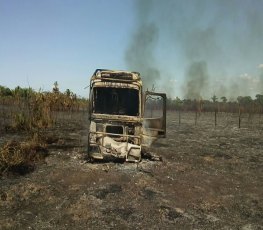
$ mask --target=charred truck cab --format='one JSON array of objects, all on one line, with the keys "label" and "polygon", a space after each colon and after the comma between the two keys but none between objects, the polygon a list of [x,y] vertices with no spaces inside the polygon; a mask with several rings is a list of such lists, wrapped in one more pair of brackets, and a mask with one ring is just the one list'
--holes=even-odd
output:
[{"label": "charred truck cab", "polygon": [[166,95],[147,91],[143,94],[142,81],[139,73],[135,72],[118,71],[97,69],[91,77],[90,88],[89,122],[88,149],[88,155],[90,159],[100,159],[115,158],[133,162],[137,162],[141,160],[142,150],[145,146],[150,146],[153,141],[160,137],[165,137],[166,131]]}]

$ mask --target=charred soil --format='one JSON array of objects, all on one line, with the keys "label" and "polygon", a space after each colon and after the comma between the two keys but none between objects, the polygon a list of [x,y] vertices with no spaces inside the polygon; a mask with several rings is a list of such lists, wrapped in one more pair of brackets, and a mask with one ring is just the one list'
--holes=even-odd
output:
[{"label": "charred soil", "polygon": [[[261,117],[256,116],[250,121],[244,116],[240,130],[238,126],[238,116],[229,114],[219,114],[216,128],[213,123],[213,114],[201,114],[195,123],[195,113],[181,113],[181,124],[178,125],[178,113],[168,113],[167,126],[167,138],[158,140],[150,150],[155,154],[162,157],[163,161],[151,161],[144,158],[139,164],[107,162],[97,163],[90,163],[85,160],[88,128],[86,114],[81,112],[60,118],[55,127],[43,131],[46,138],[48,153],[44,163],[40,162],[34,166],[34,170],[24,175],[3,174],[0,180],[0,223],[1,229],[263,229],[263,122]],[[0,138],[0,145],[12,139],[18,141],[23,140],[24,134],[2,132]]]}]

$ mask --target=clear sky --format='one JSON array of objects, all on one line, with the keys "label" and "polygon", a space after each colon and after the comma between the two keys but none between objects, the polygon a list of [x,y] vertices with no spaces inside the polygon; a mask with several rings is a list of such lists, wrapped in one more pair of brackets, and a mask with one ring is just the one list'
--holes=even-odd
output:
[{"label": "clear sky", "polygon": [[[58,81],[61,92],[68,88],[82,96],[88,96],[88,90],[83,89],[89,85],[90,77],[96,68],[123,69],[142,72],[146,76],[145,81],[152,83],[153,79],[151,74],[154,69],[157,90],[166,91],[172,96],[191,96],[188,91],[192,91],[201,96],[208,97],[214,93],[230,96],[243,95],[254,95],[259,92],[263,93],[262,65],[263,61],[263,0],[167,0],[163,1],[155,0],[0,0],[0,84],[12,88],[18,85],[25,87],[31,86],[35,89],[51,90],[54,82]],[[199,89],[192,89],[193,85],[199,85]],[[196,70],[201,73],[195,75]]]},{"label": "clear sky", "polygon": [[0,84],[11,88],[18,85],[26,87],[29,85],[36,89],[51,90],[54,82],[57,80],[62,91],[68,88],[83,96],[88,94],[84,87],[89,85],[89,79],[96,68],[103,68],[124,69],[125,65],[123,56],[127,41],[130,35],[129,30],[133,27],[134,13],[132,1],[114,0],[109,1],[105,0],[96,0],[92,1],[86,0],[81,1],[77,0],[11,0],[0,0]]}]

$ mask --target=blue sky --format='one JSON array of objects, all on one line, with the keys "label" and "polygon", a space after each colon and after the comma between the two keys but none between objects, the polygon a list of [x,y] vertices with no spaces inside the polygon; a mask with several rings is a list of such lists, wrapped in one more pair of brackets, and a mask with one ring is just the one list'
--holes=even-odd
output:
[{"label": "blue sky", "polygon": [[[207,74],[209,78],[199,90],[200,96],[209,97],[214,93],[223,94],[230,97],[243,94],[254,95],[263,90],[263,80],[259,78],[263,68],[258,68],[263,62],[263,0],[194,0],[190,1],[170,0],[163,1],[155,0],[33,0],[0,0],[0,84],[12,88],[18,85],[25,87],[31,86],[35,89],[51,90],[54,82],[58,81],[61,92],[68,88],[82,96],[88,96],[88,91],[84,89],[89,83],[90,77],[96,68],[123,69],[140,71],[147,76],[147,68],[154,68],[160,72],[160,78],[155,84],[158,91],[165,91],[172,96],[186,96],[188,82],[193,83],[187,74],[192,62],[205,63]],[[133,39],[136,35],[140,36],[142,25],[154,24],[156,40],[149,40],[150,47],[144,42],[142,47],[137,46]],[[139,60],[140,65],[127,62],[127,50],[146,49],[142,52],[135,52],[134,60]],[[144,62],[148,57],[153,66],[147,66]],[[145,55],[143,58],[135,55]]]},{"label": "blue sky", "polygon": [[120,0],[110,1],[103,0],[91,1],[47,0],[43,1],[33,0],[16,0],[12,1],[6,0],[0,0],[0,85],[11,87],[19,85],[27,87],[29,85],[36,89],[42,88],[45,90],[51,90],[54,81],[58,81],[62,91],[68,88],[85,97],[88,91],[83,88],[89,84],[89,78],[96,68],[108,68],[121,69],[125,68],[123,56],[127,41],[129,36],[129,29],[133,27],[134,14],[132,1],[124,1]]}]

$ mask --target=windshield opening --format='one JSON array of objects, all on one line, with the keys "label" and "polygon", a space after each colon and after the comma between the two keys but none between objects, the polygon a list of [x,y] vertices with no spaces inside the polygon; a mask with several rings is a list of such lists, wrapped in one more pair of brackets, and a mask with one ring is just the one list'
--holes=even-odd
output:
[{"label": "windshield opening", "polygon": [[94,93],[93,97],[94,103],[93,112],[103,114],[120,115],[135,116],[139,116],[139,90],[135,89],[125,88],[121,88],[101,87],[95,87],[94,89]]}]

